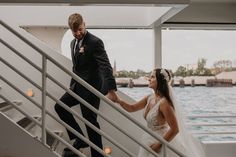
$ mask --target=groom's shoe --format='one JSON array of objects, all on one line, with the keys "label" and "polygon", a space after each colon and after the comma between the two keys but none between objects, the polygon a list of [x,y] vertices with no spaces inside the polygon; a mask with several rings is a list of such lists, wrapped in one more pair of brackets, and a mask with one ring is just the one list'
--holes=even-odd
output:
[{"label": "groom's shoe", "polygon": [[65,148],[62,154],[62,157],[80,157],[68,148]]},{"label": "groom's shoe", "polygon": [[[74,143],[73,142],[73,147],[77,149],[78,150],[81,148],[85,148],[90,146],[86,143],[81,141],[82,140],[76,139]],[[78,157],[78,155],[76,154],[68,148],[65,148],[63,152],[62,157]]]},{"label": "groom's shoe", "polygon": [[90,146],[86,143],[78,139],[77,138],[73,144],[73,147],[77,149],[78,150],[81,148],[85,148]]}]

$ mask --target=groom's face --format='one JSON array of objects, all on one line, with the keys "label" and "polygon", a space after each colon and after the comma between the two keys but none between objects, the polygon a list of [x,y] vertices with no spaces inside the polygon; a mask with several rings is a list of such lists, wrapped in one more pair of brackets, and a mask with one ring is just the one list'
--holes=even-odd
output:
[{"label": "groom's face", "polygon": [[151,88],[155,90],[156,90],[157,86],[156,72],[157,71],[152,71],[151,75],[149,79],[149,88]]},{"label": "groom's face", "polygon": [[79,26],[76,30],[72,30],[72,33],[74,37],[80,40],[85,36],[86,28],[85,27],[85,23],[84,22],[80,25]]}]

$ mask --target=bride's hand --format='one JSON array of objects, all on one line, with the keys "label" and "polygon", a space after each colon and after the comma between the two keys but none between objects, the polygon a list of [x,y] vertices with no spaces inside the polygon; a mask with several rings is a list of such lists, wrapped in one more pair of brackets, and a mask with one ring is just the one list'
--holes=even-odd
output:
[{"label": "bride's hand", "polygon": [[118,97],[117,98],[116,103],[120,104],[122,100]]},{"label": "bride's hand", "polygon": [[155,143],[151,145],[150,144],[150,148],[156,152],[159,153],[161,149],[161,144],[159,143]]},{"label": "bride's hand", "polygon": [[117,102],[118,97],[114,90],[110,90],[110,92],[109,90],[106,96],[107,98],[114,102]]}]

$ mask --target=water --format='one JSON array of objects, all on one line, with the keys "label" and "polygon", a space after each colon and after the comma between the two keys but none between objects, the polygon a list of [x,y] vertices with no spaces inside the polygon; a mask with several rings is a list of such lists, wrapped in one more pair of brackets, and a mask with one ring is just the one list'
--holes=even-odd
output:
[{"label": "water", "polygon": [[[231,115],[236,116],[236,87],[219,87],[215,88],[203,87],[184,87],[186,88],[173,87],[174,93],[179,105],[181,105],[183,110],[182,113],[185,117],[192,115]],[[235,132],[235,134],[195,134],[200,140],[205,141],[236,141],[236,126],[189,126],[189,129],[193,132]],[[196,124],[202,123],[207,124],[236,124],[236,117],[232,118],[186,118],[185,120],[187,123]],[[138,101],[145,96],[153,92],[152,90],[146,87],[139,88],[119,88],[119,90],[125,93],[131,97]]]}]

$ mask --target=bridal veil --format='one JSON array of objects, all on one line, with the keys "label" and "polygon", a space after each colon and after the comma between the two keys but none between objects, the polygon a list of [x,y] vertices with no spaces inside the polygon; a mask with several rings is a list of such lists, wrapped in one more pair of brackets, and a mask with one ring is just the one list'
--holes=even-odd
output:
[{"label": "bridal veil", "polygon": [[[187,157],[206,157],[205,153],[205,149],[203,145],[200,141],[201,140],[196,139],[188,129],[187,131],[187,127],[184,122],[184,117],[181,113],[182,110],[180,105],[179,105],[175,99],[175,97],[171,86],[169,84],[169,94],[175,109],[176,116],[179,128],[179,132],[175,138],[176,142],[178,145],[182,145],[184,148],[184,152],[182,153],[186,154]],[[177,150],[178,148],[180,146],[177,146]]]}]

